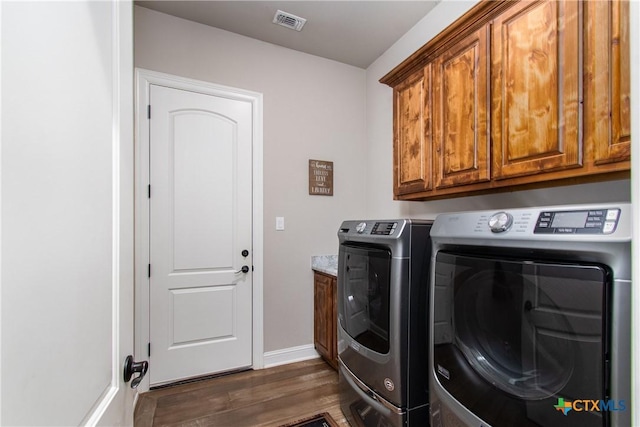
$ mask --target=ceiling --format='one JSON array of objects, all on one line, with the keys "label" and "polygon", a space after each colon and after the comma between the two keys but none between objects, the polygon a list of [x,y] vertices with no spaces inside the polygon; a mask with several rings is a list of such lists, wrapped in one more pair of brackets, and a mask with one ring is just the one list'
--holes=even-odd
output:
[{"label": "ceiling", "polygon": [[[420,0],[370,1],[361,0],[343,1],[315,1],[311,0],[297,1],[235,1],[139,0],[134,4],[147,8],[295,50],[345,63],[365,69],[431,10],[440,0],[424,1]],[[271,23],[278,9],[308,20],[300,32]]]}]

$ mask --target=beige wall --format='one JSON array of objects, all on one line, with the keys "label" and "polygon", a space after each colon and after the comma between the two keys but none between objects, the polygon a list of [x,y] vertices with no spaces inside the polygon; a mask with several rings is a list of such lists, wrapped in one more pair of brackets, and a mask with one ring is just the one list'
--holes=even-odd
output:
[{"label": "beige wall", "polygon": [[[264,94],[264,352],[311,344],[313,339],[313,301],[310,256],[337,253],[337,229],[343,219],[364,216],[365,198],[365,70],[284,48],[142,8],[135,7],[135,66],[142,68],[258,92]],[[308,159],[334,161],[334,197],[308,195]],[[275,231],[275,216],[285,216],[285,231]]]},{"label": "beige wall", "polygon": [[457,198],[436,201],[416,202],[403,202],[393,201],[392,174],[392,89],[377,81],[474,5],[475,1],[444,0],[438,5],[367,69],[367,140],[368,144],[367,179],[367,215],[375,217],[399,217],[406,216],[428,218],[434,218],[438,213],[464,210],[487,209],[579,203],[629,201],[631,196],[630,180],[612,181],[594,184],[566,186],[539,190],[518,191],[488,195]]}]

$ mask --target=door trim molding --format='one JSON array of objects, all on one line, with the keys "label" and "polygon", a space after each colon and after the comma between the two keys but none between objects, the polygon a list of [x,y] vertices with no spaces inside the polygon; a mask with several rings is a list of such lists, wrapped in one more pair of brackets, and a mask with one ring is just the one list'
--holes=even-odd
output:
[{"label": "door trim molding", "polygon": [[[150,86],[154,84],[172,88],[250,102],[252,106],[253,123],[252,158],[252,184],[253,188],[252,205],[253,280],[252,305],[252,369],[260,369],[264,367],[263,304],[263,135],[263,95],[260,93],[172,75],[143,69],[135,68],[136,91],[135,112],[135,284],[135,360],[148,360],[148,345],[150,338],[150,309],[149,280],[147,276],[147,266],[149,262],[149,200],[147,196],[149,169],[149,128],[147,120],[147,108],[149,104]],[[149,391],[149,376],[148,374],[138,388],[140,392]]]}]

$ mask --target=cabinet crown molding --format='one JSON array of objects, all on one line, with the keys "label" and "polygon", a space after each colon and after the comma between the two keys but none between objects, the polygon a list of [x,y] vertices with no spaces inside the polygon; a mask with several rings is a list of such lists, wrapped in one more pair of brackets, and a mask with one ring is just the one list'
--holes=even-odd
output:
[{"label": "cabinet crown molding", "polygon": [[514,5],[518,1],[510,0],[486,0],[480,2],[450,25],[401,63],[380,79],[379,82],[387,85],[393,87],[400,83],[450,46],[478,29],[491,20],[493,16]]}]

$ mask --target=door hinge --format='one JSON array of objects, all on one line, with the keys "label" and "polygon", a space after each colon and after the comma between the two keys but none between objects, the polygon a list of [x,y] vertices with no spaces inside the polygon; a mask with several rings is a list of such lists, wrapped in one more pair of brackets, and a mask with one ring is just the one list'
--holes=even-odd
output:
[{"label": "door hinge", "polygon": [[151,194],[151,186],[149,183],[148,188],[148,197],[150,200]]},{"label": "door hinge", "polygon": [[152,265],[148,264],[148,278],[152,277],[151,276],[151,266]]},{"label": "door hinge", "polygon": [[148,346],[148,357],[150,357],[151,351],[151,345],[149,341]]},{"label": "door hinge", "polygon": [[152,118],[151,117],[151,107],[152,106],[148,105],[147,110],[148,119]]}]

